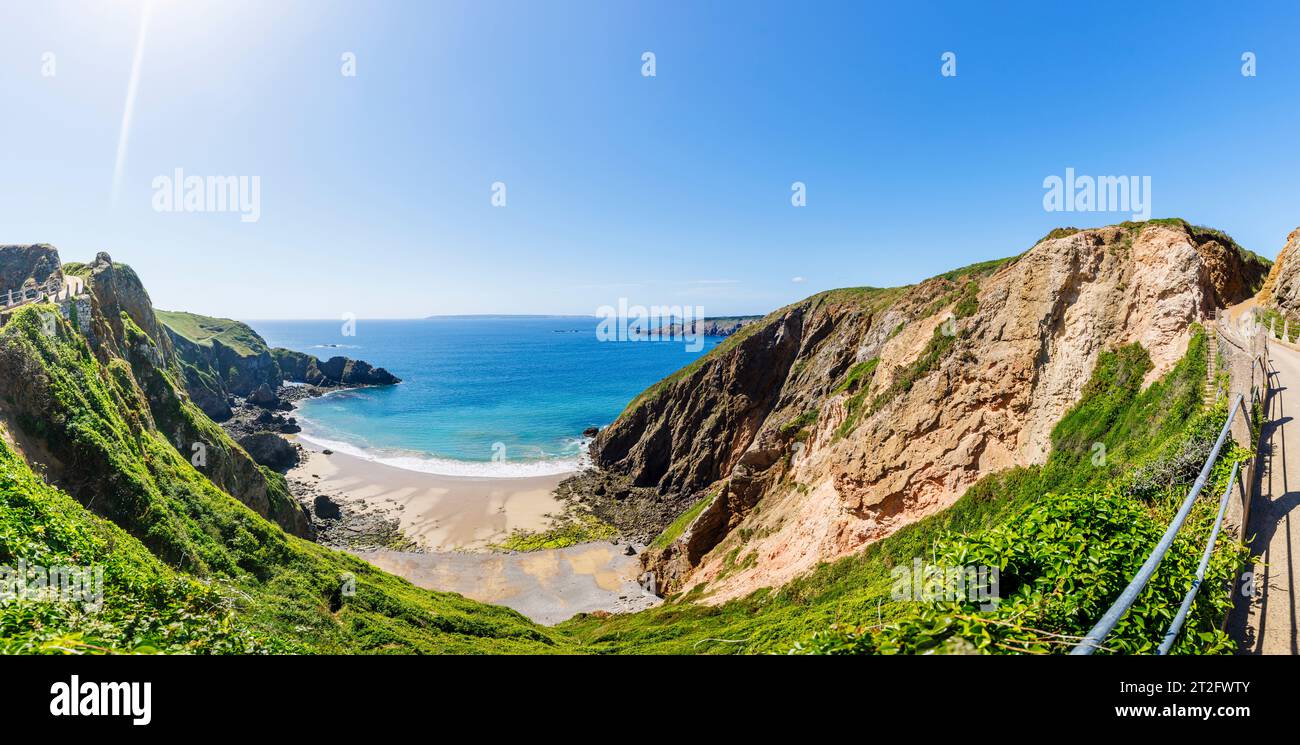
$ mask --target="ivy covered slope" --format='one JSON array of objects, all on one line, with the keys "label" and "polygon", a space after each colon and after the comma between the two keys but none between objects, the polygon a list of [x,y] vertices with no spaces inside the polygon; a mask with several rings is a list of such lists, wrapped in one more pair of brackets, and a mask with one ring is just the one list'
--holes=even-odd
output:
[{"label": "ivy covered slope", "polygon": [[[923,652],[1046,653],[1066,651],[1073,637],[1083,635],[1120,592],[1157,541],[1204,460],[1227,414],[1224,408],[1203,409],[1201,398],[1206,368],[1205,333],[1195,326],[1186,354],[1169,373],[1143,390],[1142,379],[1152,366],[1144,348],[1133,343],[1101,354],[1081,398],[1051,430],[1052,454],[1043,465],[1009,469],[982,478],[950,509],[909,525],[851,557],[828,563],[778,589],[764,589],[714,607],[695,603],[691,594],[673,598],[662,607],[631,616],[582,616],[560,626],[595,652],[742,653],[793,651],[823,653],[919,653]],[[1190,583],[1218,501],[1207,497],[1200,502],[1150,585],[1107,642],[1108,651],[1152,653]],[[973,603],[929,603],[895,599],[894,566],[911,566],[918,557],[928,564],[944,566],[996,565],[1000,572],[1002,601],[994,611],[982,611]],[[1217,628],[1229,601],[1224,582],[1245,557],[1240,545],[1221,536],[1206,582],[1175,652],[1226,652],[1231,644]],[[1235,452],[1221,456],[1207,494],[1222,492]]]},{"label": "ivy covered slope", "polygon": [[[457,595],[425,591],[356,559],[289,534],[274,521],[282,505],[293,505],[282,481],[262,469],[246,472],[232,463],[251,459],[187,399],[154,319],[114,289],[128,270],[122,265],[99,265],[92,276],[95,315],[91,340],[62,318],[53,304],[21,307],[0,330],[0,538],[0,564],[106,564],[105,610],[91,619],[72,606],[19,601],[5,608],[0,626],[0,648],[22,651],[171,651],[440,652],[540,652],[561,648],[560,639],[512,611],[472,602]],[[46,472],[38,478],[23,460],[40,461]],[[244,487],[243,499],[235,498],[226,483]],[[203,443],[206,459],[196,458],[191,444]],[[263,492],[240,480],[260,478]]]}]

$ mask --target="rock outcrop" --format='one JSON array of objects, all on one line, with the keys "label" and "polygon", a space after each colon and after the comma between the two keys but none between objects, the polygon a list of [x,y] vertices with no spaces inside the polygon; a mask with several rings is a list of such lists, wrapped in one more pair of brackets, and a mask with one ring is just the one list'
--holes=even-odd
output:
[{"label": "rock outcrop", "polygon": [[1270,271],[1259,294],[1259,301],[1261,305],[1276,307],[1293,316],[1300,315],[1300,227],[1288,234],[1286,241]]},{"label": "rock outcrop", "polygon": [[[597,470],[566,483],[566,491],[624,529],[641,527],[654,506],[670,505],[668,520],[707,499],[699,515],[667,549],[646,551],[644,562],[668,591],[707,585],[708,602],[721,602],[761,587],[780,585],[821,562],[844,556],[954,502],[969,485],[990,472],[1046,460],[1053,425],[1080,395],[1101,350],[1130,342],[1142,343],[1155,363],[1149,381],[1169,370],[1185,352],[1191,325],[1253,294],[1268,266],[1222,234],[1169,220],[1077,231],[1059,231],[1016,258],[897,289],[834,290],[784,308],[721,345],[700,361],[648,390],[594,440],[589,451]],[[627,484],[622,500],[610,497],[611,483]]]},{"label": "rock outcrop", "polygon": [[308,384],[321,387],[394,385],[401,382],[400,378],[365,362],[338,356],[323,362],[312,355],[285,349],[268,347],[260,335],[241,322],[186,313],[163,311],[161,315],[163,327],[182,364],[184,384],[192,398],[213,421],[224,422],[231,418],[236,395],[265,408],[284,408],[276,392],[285,381]]},{"label": "rock outcrop", "polygon": [[272,351],[285,379],[290,381],[320,386],[368,386],[400,384],[401,380],[382,368],[375,368],[363,361],[337,356],[322,361],[312,355],[285,349],[277,348]]},{"label": "rock outcrop", "polygon": [[0,293],[21,288],[29,280],[38,285],[45,285],[53,275],[56,279],[62,276],[62,267],[57,249],[47,244],[36,244],[32,245],[0,245]]},{"label": "rock outcrop", "polygon": [[655,330],[661,338],[680,338],[687,333],[716,337],[725,337],[730,336],[751,323],[761,320],[764,316],[755,315],[751,316],[738,316],[718,317],[699,320],[685,326],[680,322],[664,324]]},{"label": "rock outcrop", "polygon": [[[181,358],[154,311],[149,295],[133,270],[101,252],[92,263],[78,269],[90,292],[91,330],[85,340],[100,367],[111,372],[112,383],[125,401],[122,413],[137,431],[138,436],[155,432],[216,486],[290,533],[310,538],[312,531],[306,510],[290,498],[279,475],[268,476],[254,459],[200,412],[178,383],[187,379]],[[28,434],[45,440],[44,447],[54,461],[78,465],[66,471],[70,480],[59,484],[72,494],[97,507],[114,509],[97,498],[105,479],[115,478],[112,463],[105,460],[100,443],[79,433],[79,423],[51,415],[53,388],[51,375],[32,367],[36,364],[16,340],[10,354],[0,354],[0,394],[9,397],[8,417],[15,424],[29,423]],[[34,422],[54,422],[35,428]]]},{"label": "rock outcrop", "polygon": [[268,432],[257,432],[239,438],[237,442],[243,448],[260,464],[282,473],[286,472],[298,464],[300,459],[298,449],[286,439],[274,433]]}]

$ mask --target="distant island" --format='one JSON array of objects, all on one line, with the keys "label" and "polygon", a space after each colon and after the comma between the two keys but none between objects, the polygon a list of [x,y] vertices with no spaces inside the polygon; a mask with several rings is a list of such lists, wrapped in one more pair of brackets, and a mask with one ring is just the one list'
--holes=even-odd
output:
[{"label": "distant island", "polygon": [[[725,337],[733,334],[745,326],[763,319],[763,315],[744,315],[742,316],[724,316],[702,319],[691,324],[692,328],[687,330],[707,336],[714,336]],[[656,330],[660,336],[675,338],[684,335],[681,321],[662,325]]]}]

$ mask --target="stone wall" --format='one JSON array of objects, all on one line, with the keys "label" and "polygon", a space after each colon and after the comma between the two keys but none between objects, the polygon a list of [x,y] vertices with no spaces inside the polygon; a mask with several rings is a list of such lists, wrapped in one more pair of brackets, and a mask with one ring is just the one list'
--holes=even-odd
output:
[{"label": "stone wall", "polygon": [[1257,490],[1257,478],[1260,469],[1259,442],[1260,432],[1255,429],[1252,420],[1257,401],[1261,407],[1268,393],[1267,363],[1269,334],[1255,322],[1253,314],[1245,314],[1239,322],[1231,323],[1224,317],[1215,322],[1215,335],[1218,370],[1227,374],[1227,381],[1215,389],[1216,398],[1227,397],[1230,403],[1239,395],[1243,398],[1242,408],[1232,422],[1230,433],[1233,441],[1257,455],[1244,463],[1225,517],[1225,530],[1245,541],[1251,501]]}]

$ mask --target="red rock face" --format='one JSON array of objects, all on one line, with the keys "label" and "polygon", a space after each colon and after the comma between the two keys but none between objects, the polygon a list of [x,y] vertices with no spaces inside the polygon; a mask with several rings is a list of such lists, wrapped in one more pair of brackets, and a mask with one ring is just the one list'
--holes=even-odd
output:
[{"label": "red rock face", "polygon": [[1300,227],[1288,234],[1286,242],[1271,269],[1259,294],[1260,303],[1264,305],[1273,305],[1293,315],[1300,315],[1300,250]]},{"label": "red rock face", "polygon": [[[743,342],[718,352],[602,432],[592,449],[596,464],[664,492],[717,492],[718,496],[673,547],[647,553],[646,566],[667,579],[668,590],[708,584],[708,602],[718,602],[787,581],[823,561],[846,555],[956,501],[968,486],[990,472],[1046,460],[1051,429],[1080,394],[1102,350],[1135,341],[1147,348],[1155,366],[1147,382],[1168,371],[1184,355],[1192,324],[1208,317],[1214,307],[1244,300],[1265,271],[1216,234],[1178,225],[1149,224],[1088,230],[1044,241],[991,274],[931,281],[900,290],[819,296],[774,314]],[[854,363],[878,359],[863,395],[837,389]],[[958,308],[968,282],[978,282],[977,308]],[[953,338],[936,352],[933,341],[946,332]]]}]

